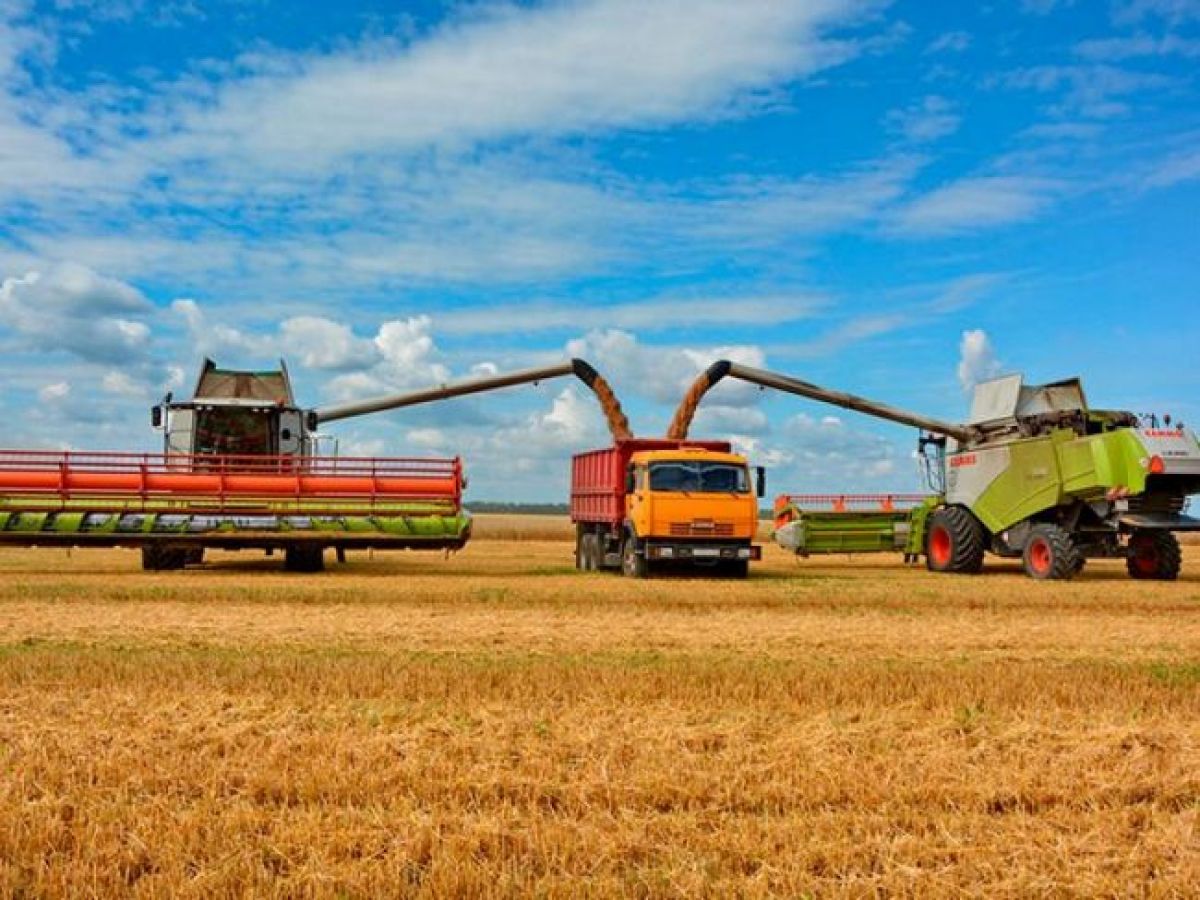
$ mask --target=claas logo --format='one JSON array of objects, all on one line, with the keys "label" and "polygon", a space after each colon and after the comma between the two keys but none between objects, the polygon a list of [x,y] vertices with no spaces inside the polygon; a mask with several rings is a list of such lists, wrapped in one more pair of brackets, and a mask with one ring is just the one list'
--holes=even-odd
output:
[{"label": "claas logo", "polygon": [[971,453],[969,454],[964,454],[952,457],[949,463],[951,468],[958,468],[977,464],[977,458],[976,454]]}]

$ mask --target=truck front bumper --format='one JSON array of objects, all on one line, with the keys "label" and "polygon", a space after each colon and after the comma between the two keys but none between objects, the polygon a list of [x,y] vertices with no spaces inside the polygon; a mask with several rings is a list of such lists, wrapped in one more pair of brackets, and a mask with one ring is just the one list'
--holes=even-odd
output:
[{"label": "truck front bumper", "polygon": [[645,555],[648,560],[661,561],[676,561],[701,563],[723,561],[750,560],[760,560],[762,551],[761,546],[734,543],[664,541],[648,540],[645,545]]}]

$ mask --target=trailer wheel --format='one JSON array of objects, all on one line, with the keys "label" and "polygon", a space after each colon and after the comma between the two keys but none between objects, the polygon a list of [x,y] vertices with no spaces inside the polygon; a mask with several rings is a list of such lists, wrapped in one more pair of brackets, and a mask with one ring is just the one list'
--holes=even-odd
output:
[{"label": "trailer wheel", "polygon": [[725,563],[724,568],[725,575],[729,578],[737,580],[743,580],[748,578],[749,574],[749,561],[744,559],[739,559]]},{"label": "trailer wheel", "polygon": [[188,551],[184,549],[153,544],[148,544],[141,548],[143,570],[149,571],[158,571],[183,569],[186,564]]},{"label": "trailer wheel", "polygon": [[639,552],[641,541],[631,532],[626,537],[622,547],[622,571],[625,576],[638,579],[647,577],[649,570],[649,563],[644,554]]},{"label": "trailer wheel", "polygon": [[285,548],[284,568],[288,571],[309,573],[324,571],[324,560],[323,547],[319,546],[297,545],[292,545]]},{"label": "trailer wheel", "polygon": [[1033,527],[1025,546],[1022,557],[1025,570],[1028,575],[1039,580],[1067,580],[1074,577],[1082,567],[1080,563],[1081,554],[1069,532],[1057,525],[1044,524]]},{"label": "trailer wheel", "polygon": [[199,565],[203,563],[205,550],[202,546],[198,548],[188,548],[185,552],[185,565]]},{"label": "trailer wheel", "polygon": [[928,570],[937,572],[976,574],[982,569],[984,554],[983,528],[975,516],[963,507],[950,506],[937,509],[930,517],[926,542],[926,561]]},{"label": "trailer wheel", "polygon": [[1177,538],[1172,532],[1160,531],[1136,531],[1129,541],[1127,561],[1127,569],[1132,578],[1142,580],[1163,580],[1172,581],[1178,578],[1182,565],[1182,552]]}]

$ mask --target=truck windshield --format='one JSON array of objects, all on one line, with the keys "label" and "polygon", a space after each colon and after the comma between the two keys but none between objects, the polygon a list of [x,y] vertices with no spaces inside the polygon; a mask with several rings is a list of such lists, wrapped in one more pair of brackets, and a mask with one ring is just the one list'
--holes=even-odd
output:
[{"label": "truck windshield", "polygon": [[747,469],[743,466],[727,463],[711,463],[687,461],[653,462],[649,467],[650,490],[663,492],[746,493],[750,489]]}]

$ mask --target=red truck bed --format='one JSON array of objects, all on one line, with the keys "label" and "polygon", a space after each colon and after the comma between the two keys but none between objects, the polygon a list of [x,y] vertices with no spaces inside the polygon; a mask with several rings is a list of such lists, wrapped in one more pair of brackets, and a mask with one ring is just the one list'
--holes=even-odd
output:
[{"label": "red truck bed", "polygon": [[725,441],[704,441],[657,439],[631,439],[618,442],[610,447],[580,453],[573,456],[571,478],[571,522],[576,523],[605,523],[618,530],[624,523],[626,474],[630,458],[633,454],[644,451],[667,450],[689,447],[719,452],[731,452],[731,444]]}]

